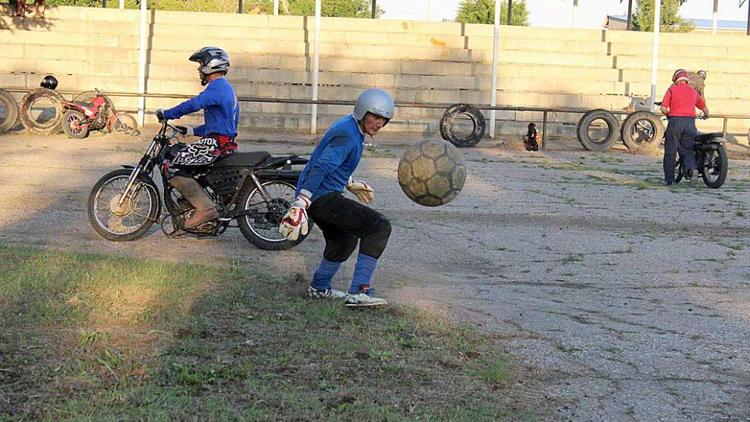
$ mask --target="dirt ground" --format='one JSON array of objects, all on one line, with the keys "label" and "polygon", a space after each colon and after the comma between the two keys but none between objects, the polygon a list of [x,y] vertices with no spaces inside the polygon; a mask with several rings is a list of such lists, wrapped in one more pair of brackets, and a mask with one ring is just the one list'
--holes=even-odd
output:
[{"label": "dirt ground", "polygon": [[[720,190],[682,185],[670,188],[661,186],[661,156],[632,156],[619,147],[607,153],[587,153],[574,141],[551,141],[547,151],[532,153],[521,150],[515,141],[482,141],[477,148],[464,149],[468,173],[465,188],[453,202],[433,209],[412,204],[397,185],[397,161],[411,140],[388,134],[363,160],[357,173],[377,190],[374,207],[390,219],[395,230],[376,274],[375,287],[392,302],[427,307],[466,321],[505,339],[506,350],[539,373],[546,387],[544,394],[558,404],[555,420],[750,420],[750,164],[743,146],[731,146],[729,179]],[[283,271],[309,276],[319,260],[324,241],[318,230],[292,251],[266,252],[255,249],[233,228],[217,239],[168,239],[156,228],[143,240],[113,244],[98,236],[87,222],[85,200],[96,179],[123,164],[135,164],[145,149],[147,139],[96,135],[76,142],[61,135],[44,137],[17,132],[0,136],[0,242],[109,254],[124,254],[171,260],[206,260],[216,254],[229,254],[247,262],[260,260]],[[310,137],[287,136],[295,142],[275,142],[286,136],[258,134],[239,144],[242,151],[265,150],[275,153],[310,153]],[[347,287],[354,263],[348,261],[333,283],[339,288]]]}]

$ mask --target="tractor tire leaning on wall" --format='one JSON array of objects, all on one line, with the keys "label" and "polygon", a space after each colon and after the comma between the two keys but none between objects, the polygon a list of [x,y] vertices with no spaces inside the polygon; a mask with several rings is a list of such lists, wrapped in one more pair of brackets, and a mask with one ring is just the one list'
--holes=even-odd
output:
[{"label": "tractor tire leaning on wall", "polygon": [[[454,104],[446,109],[440,121],[440,132],[443,139],[451,143],[457,147],[473,147],[481,140],[484,135],[486,126],[485,120],[482,112],[471,104]],[[454,134],[453,129],[453,125],[456,118],[461,115],[465,115],[473,122],[473,128],[470,134],[464,137],[460,137]]]},{"label": "tractor tire leaning on wall", "polygon": [[18,106],[17,102],[12,94],[6,90],[0,89],[0,109],[6,110],[0,121],[0,134],[1,134],[11,129],[16,125],[18,118]]},{"label": "tractor tire leaning on wall", "polygon": [[[62,103],[63,99],[61,95],[55,91],[44,88],[39,88],[26,94],[21,101],[19,112],[19,116],[24,127],[35,134],[46,135],[59,133],[62,129]],[[34,103],[45,98],[51,103],[54,115],[47,120],[42,122],[36,121],[32,115],[32,107]]]},{"label": "tractor tire leaning on wall", "polygon": [[635,153],[647,152],[656,149],[664,137],[665,128],[659,116],[648,111],[639,111],[629,115],[623,123],[621,133],[623,142],[630,152]]},{"label": "tractor tire leaning on wall", "polygon": [[[577,131],[577,137],[580,144],[587,150],[595,152],[603,152],[610,148],[615,141],[620,137],[619,122],[617,118],[609,111],[602,109],[595,109],[584,114],[578,122]],[[592,124],[601,119],[606,124],[608,132],[606,137],[602,140],[593,140],[588,130]]]}]

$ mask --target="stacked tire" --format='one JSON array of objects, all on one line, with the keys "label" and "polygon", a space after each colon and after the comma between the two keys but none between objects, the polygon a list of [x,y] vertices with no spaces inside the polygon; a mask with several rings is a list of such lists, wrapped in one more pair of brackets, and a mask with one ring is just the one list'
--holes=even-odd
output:
[{"label": "stacked tire", "polygon": [[13,95],[6,90],[0,89],[0,134],[1,134],[11,129],[16,125],[18,118],[18,105]]},{"label": "stacked tire", "polygon": [[[446,109],[440,121],[440,131],[442,138],[457,147],[473,147],[481,140],[485,133],[486,125],[484,117],[480,110],[470,104],[461,104],[452,105]],[[472,129],[467,135],[461,136],[457,134],[454,125],[457,119],[465,121],[468,117],[472,124]]]},{"label": "stacked tire", "polygon": [[659,145],[664,136],[665,128],[659,116],[649,111],[638,111],[629,115],[623,123],[622,128],[621,135],[623,142],[630,152],[635,153],[643,153],[655,150]]},{"label": "stacked tire", "polygon": [[610,148],[620,137],[619,119],[612,113],[603,109],[595,109],[584,114],[578,122],[577,131],[577,137],[580,144],[587,150],[595,152],[603,152]]},{"label": "stacked tire", "polygon": [[[28,93],[24,96],[20,104],[19,115],[22,125],[28,130],[36,134],[45,135],[57,133],[62,130],[62,96],[54,90],[43,88],[39,88]],[[43,110],[37,115],[37,109]],[[38,103],[44,103],[43,107],[39,106]]]}]

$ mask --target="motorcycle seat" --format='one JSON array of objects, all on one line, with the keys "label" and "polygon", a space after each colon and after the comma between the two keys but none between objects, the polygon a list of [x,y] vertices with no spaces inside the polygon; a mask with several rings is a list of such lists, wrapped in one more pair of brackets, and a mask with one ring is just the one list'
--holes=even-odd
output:
[{"label": "motorcycle seat", "polygon": [[235,153],[216,161],[213,165],[214,168],[231,167],[254,167],[268,159],[270,156],[269,152],[262,151],[257,152]]},{"label": "motorcycle seat", "polygon": [[719,138],[723,137],[723,132],[699,133],[701,132],[699,132],[696,137],[695,140],[697,142],[704,143],[710,141],[715,138]]}]

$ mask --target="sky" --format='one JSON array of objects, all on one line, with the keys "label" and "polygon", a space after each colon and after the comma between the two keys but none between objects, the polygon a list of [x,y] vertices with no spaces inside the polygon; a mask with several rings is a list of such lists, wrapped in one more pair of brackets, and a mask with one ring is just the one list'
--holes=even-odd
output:
[{"label": "sky", "polygon": [[[461,0],[377,0],[377,5],[386,11],[383,18],[388,19],[441,21],[446,20],[454,20]],[[571,27],[574,21],[573,10],[573,0],[526,0],[530,26],[561,27]],[[601,28],[608,14],[622,16],[626,16],[628,0],[578,0],[578,9],[575,16],[575,27],[582,28]],[[688,0],[680,9],[681,16],[685,18],[702,19],[712,19],[713,11],[713,0]],[[746,21],[748,4],[738,7],[740,0],[719,0],[718,9],[718,19],[727,20]],[[633,0],[634,8],[637,1]],[[499,0],[504,3],[508,0]]]}]

